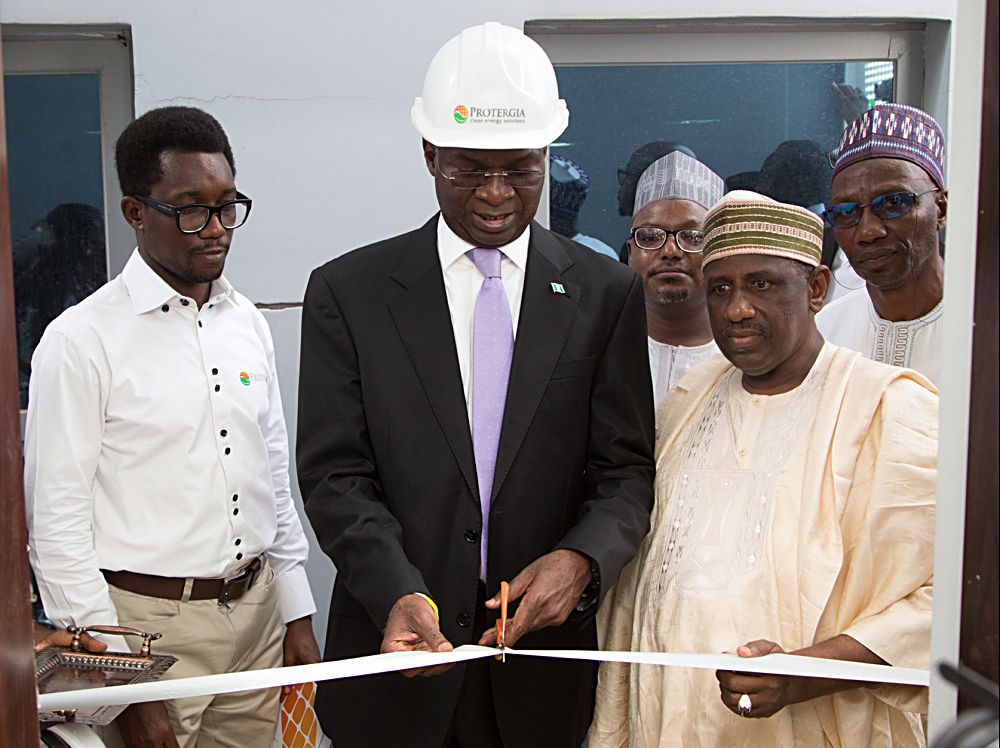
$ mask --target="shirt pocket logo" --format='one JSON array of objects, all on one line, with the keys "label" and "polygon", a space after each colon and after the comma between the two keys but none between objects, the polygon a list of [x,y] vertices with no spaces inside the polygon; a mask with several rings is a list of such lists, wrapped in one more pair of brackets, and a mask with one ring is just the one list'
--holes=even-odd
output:
[{"label": "shirt pocket logo", "polygon": [[266,375],[254,372],[241,371],[239,374],[239,381],[245,386],[249,387],[254,382],[266,382],[267,378]]}]

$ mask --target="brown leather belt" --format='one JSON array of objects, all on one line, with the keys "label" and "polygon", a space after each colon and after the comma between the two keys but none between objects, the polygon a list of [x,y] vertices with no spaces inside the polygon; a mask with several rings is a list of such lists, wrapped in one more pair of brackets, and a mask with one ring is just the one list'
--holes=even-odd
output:
[{"label": "brown leather belt", "polygon": [[[252,586],[263,566],[263,555],[256,558],[234,576],[221,579],[194,579],[189,600],[215,599],[222,604],[241,598]],[[145,596],[176,600],[182,600],[186,579],[143,574],[127,571],[112,571],[101,569],[102,573],[109,584],[124,590]]]}]

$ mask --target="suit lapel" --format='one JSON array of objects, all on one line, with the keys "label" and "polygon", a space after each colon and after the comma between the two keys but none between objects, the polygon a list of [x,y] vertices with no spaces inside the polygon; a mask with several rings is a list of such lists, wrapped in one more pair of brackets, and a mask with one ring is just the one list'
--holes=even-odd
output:
[{"label": "suit lapel", "polygon": [[403,293],[388,303],[389,311],[423,388],[426,396],[473,496],[479,497],[468,417],[450,316],[437,249],[436,216],[418,231],[414,245],[405,251],[402,260],[390,276],[404,289]]},{"label": "suit lapel", "polygon": [[[492,498],[497,496],[528,430],[563,348],[579,303],[582,290],[579,286],[563,279],[562,274],[572,265],[572,261],[557,241],[537,223],[532,223],[522,300],[495,473]],[[557,292],[552,283],[560,284],[564,292]]]}]

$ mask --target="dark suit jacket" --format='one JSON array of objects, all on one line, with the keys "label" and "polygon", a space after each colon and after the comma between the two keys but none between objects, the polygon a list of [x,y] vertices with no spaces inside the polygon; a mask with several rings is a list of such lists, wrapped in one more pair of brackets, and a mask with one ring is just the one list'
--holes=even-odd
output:
[{"label": "dark suit jacket", "polygon": [[[389,610],[400,597],[417,591],[430,595],[439,604],[441,632],[456,646],[476,642],[482,633],[471,626],[477,594],[481,513],[470,428],[437,246],[435,217],[418,230],[353,251],[316,269],[310,278],[303,309],[297,450],[299,479],[308,514],[320,543],[337,567],[325,652],[327,660],[378,653]],[[612,584],[648,530],[652,498],[653,413],[642,283],[631,269],[533,224],[491,505],[487,593],[491,594],[535,559],[559,547],[577,550],[597,561],[604,591]],[[440,746],[451,723],[465,668],[461,665],[438,677],[407,679],[394,674],[321,683],[317,705],[323,728],[337,746]],[[593,663],[512,659],[490,665],[499,724],[507,745],[579,746],[592,716],[596,668]],[[523,648],[597,648],[592,617],[529,634],[517,644]]]}]

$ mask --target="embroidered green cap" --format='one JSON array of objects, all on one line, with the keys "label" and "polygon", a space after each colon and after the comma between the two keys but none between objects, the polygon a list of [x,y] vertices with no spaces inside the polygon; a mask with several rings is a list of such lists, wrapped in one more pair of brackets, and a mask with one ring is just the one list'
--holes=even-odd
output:
[{"label": "embroidered green cap", "polygon": [[751,254],[776,256],[796,260],[815,267],[820,264],[823,241],[823,224],[819,216],[804,208],[779,202],[760,194],[748,191],[734,191],[727,194],[709,211],[704,224],[705,239],[702,265],[730,256]]}]

